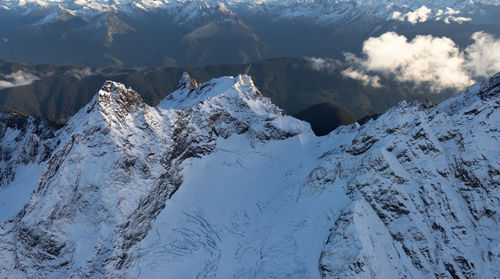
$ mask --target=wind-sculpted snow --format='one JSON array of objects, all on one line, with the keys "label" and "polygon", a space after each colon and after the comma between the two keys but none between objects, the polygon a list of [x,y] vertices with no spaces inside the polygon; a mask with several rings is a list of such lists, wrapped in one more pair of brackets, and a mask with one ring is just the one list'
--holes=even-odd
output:
[{"label": "wind-sculpted snow", "polygon": [[[19,213],[0,225],[0,277],[87,278],[440,278],[495,278],[499,273],[499,194],[500,168],[498,145],[500,74],[437,106],[403,102],[380,117],[365,124],[340,127],[327,136],[315,137],[308,124],[287,116],[260,93],[248,76],[224,77],[200,84],[184,73],[177,90],[155,107],[147,106],[135,91],[117,83],[107,81],[97,95],[65,127],[41,137],[39,146],[47,146],[34,153],[30,160],[43,169],[40,175],[26,184],[35,190]],[[31,144],[13,145],[11,139],[19,136],[15,130],[4,129],[1,146],[9,158]],[[0,187],[26,187],[10,177]],[[10,159],[15,174],[28,163]],[[37,133],[27,130],[22,138]],[[1,123],[9,122],[12,116],[6,116]]]}]

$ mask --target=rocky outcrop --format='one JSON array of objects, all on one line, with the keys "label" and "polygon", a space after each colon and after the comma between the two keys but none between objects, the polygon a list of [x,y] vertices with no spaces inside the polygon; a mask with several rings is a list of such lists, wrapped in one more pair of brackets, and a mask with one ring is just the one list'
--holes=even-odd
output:
[{"label": "rocky outcrop", "polygon": [[31,163],[34,164],[39,164],[47,160],[53,148],[54,144],[51,140],[54,136],[57,127],[53,123],[31,116],[27,116],[14,113],[0,113],[0,167],[0,187],[12,182],[16,177],[16,170],[21,167]]}]

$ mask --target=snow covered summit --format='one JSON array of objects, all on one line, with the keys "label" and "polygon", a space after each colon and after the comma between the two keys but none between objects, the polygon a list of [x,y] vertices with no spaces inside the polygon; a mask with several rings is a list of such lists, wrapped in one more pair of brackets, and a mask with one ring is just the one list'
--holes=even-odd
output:
[{"label": "snow covered summit", "polygon": [[0,221],[0,273],[1,277],[88,278],[177,278],[393,278],[448,278],[459,277],[493,278],[500,273],[499,229],[500,193],[499,131],[500,73],[436,107],[402,102],[374,121],[340,127],[325,137],[316,137],[305,123],[286,115],[268,99],[263,97],[248,76],[222,77],[199,85],[185,73],[177,90],[155,107],[146,105],[136,92],[119,83],[107,82],[89,104],[61,129],[47,128],[47,133],[36,132],[47,124],[31,120],[23,124],[12,115],[2,115],[0,125],[1,168],[0,197],[7,192],[13,199],[1,199],[0,212],[7,212]]}]

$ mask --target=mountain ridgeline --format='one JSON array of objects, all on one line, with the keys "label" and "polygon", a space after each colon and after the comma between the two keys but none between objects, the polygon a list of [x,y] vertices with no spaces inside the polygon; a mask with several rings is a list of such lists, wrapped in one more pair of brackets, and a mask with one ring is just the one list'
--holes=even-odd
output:
[{"label": "mountain ridgeline", "polygon": [[[453,90],[443,91],[438,94],[429,92],[424,88],[418,88],[411,84],[400,83],[390,79],[383,80],[381,88],[365,86],[361,82],[343,77],[341,73],[347,66],[336,63],[335,67],[324,70],[315,69],[310,59],[300,58],[282,58],[266,60],[256,63],[236,65],[219,65],[191,68],[159,68],[137,69],[96,68],[73,66],[43,65],[31,65],[0,60],[0,71],[6,75],[19,74],[30,81],[25,84],[17,84],[0,90],[0,110],[31,114],[61,124],[66,123],[70,117],[91,100],[93,93],[107,80],[113,80],[127,84],[136,89],[147,104],[155,105],[177,87],[177,83],[183,72],[187,72],[200,83],[215,77],[227,75],[232,76],[245,73],[251,76],[262,93],[290,115],[296,115],[312,106],[323,103],[334,104],[343,110],[327,105],[321,107],[321,112],[335,114],[342,119],[338,124],[349,124],[351,119],[359,119],[367,115],[383,113],[390,107],[402,100],[428,99],[436,104],[457,92]],[[311,112],[297,115],[308,121],[321,120],[321,117],[308,118]],[[331,125],[334,121],[329,124],[321,123],[313,123],[314,129],[323,125]]]},{"label": "mountain ridgeline", "polygon": [[310,279],[421,279],[500,279],[500,20],[500,0],[449,1],[401,0],[0,0],[0,278],[149,278],[190,279],[263,278]]},{"label": "mountain ridgeline", "polygon": [[435,106],[419,101],[402,101],[374,120],[340,127],[322,138],[314,135],[309,124],[287,115],[258,89],[249,75],[226,76],[199,83],[184,74],[177,89],[152,108],[135,91],[118,82],[106,81],[90,101],[59,129],[35,118],[0,113],[0,251],[0,276],[10,278],[165,278],[237,278],[495,278],[500,272],[499,236],[500,154],[498,147],[500,120],[500,78],[498,74]]}]

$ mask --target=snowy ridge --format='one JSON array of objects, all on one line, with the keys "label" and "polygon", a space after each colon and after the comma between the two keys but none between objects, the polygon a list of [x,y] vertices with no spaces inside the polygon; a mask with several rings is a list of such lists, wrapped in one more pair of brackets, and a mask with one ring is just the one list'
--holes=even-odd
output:
[{"label": "snowy ridge", "polygon": [[[217,11],[228,14],[235,14],[262,13],[271,15],[277,19],[294,19],[298,18],[307,19],[322,23],[350,22],[364,14],[371,14],[381,19],[394,19],[394,13],[403,14],[416,11],[423,7],[435,11],[433,18],[445,20],[441,15],[447,8],[464,15],[479,11],[486,6],[500,6],[499,0],[463,1],[458,0],[450,1],[430,1],[424,0],[418,1],[392,0],[376,1],[344,0],[340,1],[298,0],[279,1],[275,0],[262,1],[248,0],[226,0],[222,1],[208,0],[177,0],[173,1],[161,0],[119,1],[97,0],[7,0],[2,7],[9,10],[19,10],[26,14],[30,13],[39,9],[46,9],[52,7],[58,7],[63,11],[78,15],[88,20],[99,14],[111,12],[119,12],[131,15],[160,10],[165,11],[174,16],[177,22],[185,23],[198,18],[212,14]],[[441,14],[437,11],[441,10]]]},{"label": "snowy ridge", "polygon": [[[131,247],[148,233],[153,219],[165,205],[165,201],[175,192],[182,182],[182,163],[189,158],[202,156],[211,152],[215,146],[216,139],[244,133],[256,141],[286,138],[301,132],[303,127],[310,130],[309,126],[297,120],[282,116],[280,110],[260,95],[250,82],[248,77],[242,76],[235,78],[222,78],[224,91],[229,83],[243,95],[213,96],[212,100],[182,110],[147,107],[136,92],[119,83],[107,82],[90,103],[72,118],[69,123],[55,134],[59,143],[47,161],[36,190],[16,221],[7,222],[6,232],[2,232],[6,251],[12,251],[14,258],[10,258],[8,253],[4,255],[7,259],[0,262],[0,273],[13,275],[20,270],[26,270],[27,277],[42,273],[57,276],[81,276],[93,274],[109,275],[107,270],[130,264],[126,255]],[[19,256],[20,260],[15,265],[24,266],[12,271],[11,261]],[[217,80],[206,85],[217,93]],[[255,106],[256,111],[246,106],[248,102]],[[13,244],[20,249],[11,250]],[[248,94],[240,91],[243,86]],[[35,226],[41,230],[32,230]],[[239,83],[246,80],[246,84]]]},{"label": "snowy ridge", "polygon": [[[371,274],[395,274],[399,277],[422,278],[433,277],[444,278],[455,277],[492,278],[499,274],[497,251],[499,240],[494,231],[498,229],[499,219],[493,212],[498,212],[499,202],[498,182],[499,154],[494,146],[498,146],[498,109],[495,104],[499,99],[500,74],[487,81],[470,88],[462,94],[443,103],[434,109],[419,105],[409,105],[404,102],[367,126],[353,141],[354,145],[345,150],[359,158],[351,167],[345,165],[340,172],[348,175],[347,189],[356,200],[351,206],[345,209],[335,225],[323,252],[320,263],[324,278],[362,278]],[[340,257],[345,261],[340,264],[334,261]]]},{"label": "snowy ridge", "polygon": [[[184,73],[177,90],[155,107],[147,106],[134,90],[109,80],[88,105],[75,115],[67,125],[41,141],[54,144],[46,158],[37,160],[44,166],[36,189],[18,215],[0,225],[0,273],[3,277],[88,278],[161,278],[168,274],[170,278],[373,278],[444,278],[457,277],[494,278],[500,271],[499,231],[500,192],[500,155],[498,148],[500,73],[436,107],[421,103],[401,103],[374,121],[338,128],[326,137],[315,137],[308,124],[288,116],[259,93],[249,76],[223,77],[200,84]],[[16,132],[8,131],[3,138],[11,138]],[[18,154],[14,145],[7,154]],[[7,183],[0,188],[19,186]]]}]

